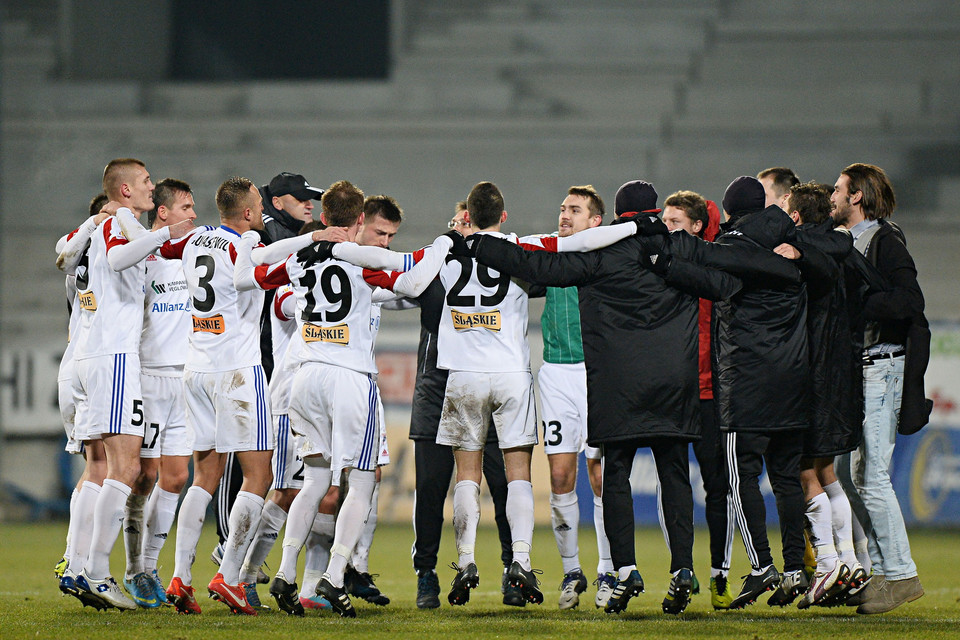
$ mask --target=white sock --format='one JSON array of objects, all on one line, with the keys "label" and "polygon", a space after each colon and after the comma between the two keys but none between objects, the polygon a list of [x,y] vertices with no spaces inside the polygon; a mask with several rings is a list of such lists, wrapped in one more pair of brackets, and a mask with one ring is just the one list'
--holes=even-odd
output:
[{"label": "white sock", "polygon": [[604,525],[602,497],[594,495],[593,500],[593,506],[594,522],[597,540],[598,554],[599,559],[597,569],[598,576],[614,571],[610,549],[609,541],[605,532]]},{"label": "white sock", "polygon": [[70,526],[74,521],[74,517],[77,499],[79,491],[76,487],[72,490],[69,506],[69,516],[68,527],[65,540],[65,549],[63,555],[63,557],[69,561],[71,554],[71,531]]},{"label": "white sock", "polygon": [[851,518],[854,550],[857,559],[865,571],[869,574],[872,570],[872,563],[869,552],[869,545],[867,537],[862,525],[856,516],[852,514]]},{"label": "white sock", "polygon": [[453,519],[458,557],[458,564],[462,568],[475,561],[475,548],[477,527],[480,516],[479,491],[479,484],[472,481],[465,480],[456,483],[453,498]]},{"label": "white sock", "polygon": [[203,525],[207,508],[212,499],[212,495],[199,486],[192,486],[188,490],[180,508],[177,523],[174,577],[180,578],[184,585],[188,586],[192,585],[192,566],[195,560],[197,548]]},{"label": "white sock", "polygon": [[278,573],[290,583],[296,582],[298,557],[316,518],[317,510],[331,483],[331,471],[329,464],[325,464],[317,458],[306,458],[304,469],[304,486],[293,500],[287,518],[284,538],[282,544],[282,558]]},{"label": "white sock", "polygon": [[87,562],[92,536],[94,510],[101,491],[101,486],[86,480],[82,485],[75,504],[72,511],[70,531],[71,541],[68,546],[71,555],[68,559],[68,570],[73,575],[79,574]]},{"label": "white sock", "polygon": [[580,568],[578,541],[579,513],[577,494],[573,491],[565,494],[556,494],[551,492],[550,498],[551,512],[551,521],[558,550],[561,556],[563,573],[567,573]]},{"label": "white sock", "polygon": [[636,564],[620,567],[617,571],[618,576],[618,580],[623,581],[629,578],[632,571],[636,570]]},{"label": "white sock", "polygon": [[817,571],[823,573],[833,570],[838,560],[837,552],[833,540],[831,505],[830,501],[826,493],[819,493],[807,502],[805,514],[809,523],[810,541],[817,559]]},{"label": "white sock", "polygon": [[330,560],[330,549],[333,543],[335,532],[335,518],[332,514],[318,513],[307,539],[305,558],[305,571],[301,593],[313,594],[320,579]]},{"label": "white sock", "polygon": [[352,557],[352,564],[357,571],[361,573],[368,573],[369,565],[369,556],[377,524],[378,519],[377,515],[380,483],[376,483],[371,500],[371,508],[366,523],[358,541]]},{"label": "white sock", "polygon": [[144,507],[149,497],[131,493],[127,499],[125,506],[123,528],[126,557],[126,567],[125,578],[130,579],[143,571],[142,552],[142,534],[144,527]]},{"label": "white sock", "polygon": [[716,578],[722,576],[726,578],[728,571],[723,569],[711,567],[710,574],[710,578]]},{"label": "white sock", "polygon": [[266,559],[275,544],[279,532],[287,518],[287,514],[280,505],[271,500],[266,502],[263,508],[258,526],[253,540],[247,552],[240,574],[240,582],[255,584],[259,568]]},{"label": "white sock", "polygon": [[356,545],[370,511],[371,499],[376,485],[375,472],[355,469],[349,473],[349,486],[347,494],[336,520],[334,543],[331,549],[331,557],[326,571],[332,584],[340,589],[343,585],[343,576],[349,557]]},{"label": "white sock", "polygon": [[143,540],[143,570],[149,574],[156,570],[160,552],[167,539],[175,518],[177,504],[179,499],[179,494],[166,491],[156,485],[145,508],[145,526]]},{"label": "white sock", "polygon": [[[756,569],[751,570],[751,575],[758,576],[763,575],[772,565],[767,565],[767,566]],[[790,573],[794,573],[796,572],[792,572]]]},{"label": "white sock", "polygon": [[853,543],[852,512],[849,501],[839,481],[822,486],[830,502],[832,518],[832,527],[835,547],[841,562],[845,563],[848,567],[852,567],[857,561]]},{"label": "white sock", "polygon": [[507,490],[506,510],[512,538],[513,560],[519,563],[524,570],[531,571],[530,556],[530,551],[534,526],[534,503],[531,481],[516,480],[508,483]]},{"label": "white sock", "polygon": [[110,575],[109,558],[118,537],[123,524],[125,506],[128,498],[131,493],[131,488],[122,482],[112,479],[105,479],[94,512],[92,537],[89,557],[85,566],[85,575],[89,578],[96,580],[102,580]]},{"label": "white sock", "polygon": [[261,517],[264,505],[264,498],[247,491],[240,491],[237,496],[230,512],[229,525],[229,535],[224,547],[224,553],[220,568],[220,572],[225,583],[229,585],[238,585],[240,581],[240,569],[249,548],[255,536]]}]

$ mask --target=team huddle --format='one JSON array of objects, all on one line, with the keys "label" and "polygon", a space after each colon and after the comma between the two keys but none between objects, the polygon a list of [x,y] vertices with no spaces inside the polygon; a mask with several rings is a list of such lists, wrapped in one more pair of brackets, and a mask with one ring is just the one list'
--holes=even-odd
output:
[{"label": "team huddle", "polygon": [[[702,472],[710,543],[710,598],[714,609],[741,609],[771,590],[770,606],[856,606],[859,613],[883,613],[923,595],[888,472],[895,434],[921,429],[930,414],[922,383],[930,341],[915,269],[899,227],[888,221],[896,200],[884,171],[862,163],[845,168],[834,186],[800,182],[790,169],[774,168],[732,181],[719,208],[693,191],[674,192],[659,209],[654,185],[635,179],[616,192],[614,221],[604,225],[605,202],[591,185],[571,187],[561,203],[557,232],[521,237],[500,231],[507,218],[503,196],[490,181],[475,185],[443,233],[425,248],[406,254],[388,248],[403,218],[395,199],[365,194],[346,180],[318,190],[298,174],[282,173],[260,188],[245,178],[229,178],[216,191],[221,226],[196,226],[192,188],[178,179],[153,182],[142,161],[126,157],[109,162],[86,221],[58,242],[57,266],[66,273],[71,336],[57,376],[68,451],[83,455],[86,466],[72,496],[66,549],[57,569],[60,591],[98,609],[172,606],[182,614],[200,614],[192,571],[207,509],[218,494],[218,570],[206,590],[235,613],[253,615],[263,608],[256,585],[265,582],[280,609],[297,616],[312,608],[355,618],[351,596],[388,605],[368,570],[383,465],[390,464],[374,354],[382,309],[418,309],[421,331],[410,434],[415,443],[416,490],[413,556],[419,608],[439,608],[441,590],[436,570],[444,501],[454,475],[453,518],[457,555],[448,603],[464,606],[479,583],[476,542],[482,476],[493,496],[504,570],[500,578],[504,604],[521,607],[545,600],[530,556],[534,525],[531,456],[540,436],[527,335],[529,297],[543,296],[544,362],[537,376],[545,452],[549,461],[551,521],[564,572],[558,607],[576,608],[589,583],[578,556],[577,456],[586,454],[599,553],[594,604],[610,614],[622,611],[644,588],[636,559],[630,474],[638,447],[650,447],[656,462],[660,519],[670,554],[671,579],[661,609],[679,615],[701,587],[693,569],[693,497],[687,457],[691,442]],[[782,535],[783,573],[773,563],[759,481],[765,467],[774,490]],[[735,597],[728,580],[736,525],[753,569]],[[175,568],[169,584],[160,578],[156,561],[176,519]],[[110,573],[109,556],[122,530],[126,552],[125,594]],[[272,580],[262,570],[282,528],[282,560]],[[193,459],[193,480],[177,510]],[[296,567],[305,548],[304,576]]]}]

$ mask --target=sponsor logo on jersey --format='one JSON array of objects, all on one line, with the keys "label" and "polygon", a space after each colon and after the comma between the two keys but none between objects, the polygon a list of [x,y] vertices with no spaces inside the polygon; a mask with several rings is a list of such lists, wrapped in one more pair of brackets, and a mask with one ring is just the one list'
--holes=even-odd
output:
[{"label": "sponsor logo on jersey", "polygon": [[165,283],[158,283],[155,281],[151,281],[150,287],[156,294],[173,293],[171,292],[181,291],[186,289],[186,282],[183,280],[174,281]]},{"label": "sponsor logo on jersey", "polygon": [[155,313],[180,312],[187,312],[191,311],[190,303],[186,302],[176,303],[156,302],[151,305],[151,312]]},{"label": "sponsor logo on jersey", "polygon": [[345,345],[349,344],[350,334],[348,324],[342,324],[330,327],[323,327],[308,323],[304,323],[302,330],[302,337],[306,343],[323,342]]},{"label": "sponsor logo on jersey", "polygon": [[501,313],[498,309],[488,313],[465,313],[452,309],[451,312],[454,330],[462,331],[477,328],[483,328],[492,331],[499,332],[501,328]]},{"label": "sponsor logo on jersey", "polygon": [[97,311],[97,302],[94,293],[90,291],[78,293],[78,297],[79,303],[82,309],[93,312]]},{"label": "sponsor logo on jersey", "polygon": [[207,332],[217,334],[222,334],[224,331],[224,320],[222,314],[216,314],[218,315],[207,318],[201,318],[196,316],[192,316],[193,322],[193,332]]}]

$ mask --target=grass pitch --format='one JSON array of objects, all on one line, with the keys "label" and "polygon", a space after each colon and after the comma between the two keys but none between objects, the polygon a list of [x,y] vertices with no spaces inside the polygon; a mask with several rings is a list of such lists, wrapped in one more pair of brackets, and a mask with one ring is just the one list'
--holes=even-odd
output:
[{"label": "grass pitch", "polygon": [[[59,594],[52,569],[62,552],[66,524],[0,524],[0,565],[4,582],[0,588],[0,639],[31,638],[128,638],[132,640],[229,637],[233,640],[329,636],[341,639],[395,637],[494,638],[592,638],[617,637],[674,638],[732,638],[755,640],[811,638],[833,640],[838,638],[915,640],[960,638],[960,536],[957,531],[914,531],[910,538],[926,596],[881,616],[858,616],[849,609],[773,609],[765,604],[766,598],[742,611],[713,612],[709,602],[707,532],[698,529],[695,561],[704,588],[681,617],[665,616],[659,608],[668,583],[668,556],[659,529],[641,529],[637,536],[639,567],[646,583],[646,593],[631,601],[628,610],[619,616],[606,615],[593,607],[594,586],[582,595],[580,609],[562,612],[555,608],[562,571],[549,527],[538,527],[534,542],[533,565],[543,569],[544,605],[519,609],[501,605],[499,551],[494,528],[482,528],[477,543],[481,581],[467,606],[454,608],[446,604],[446,589],[455,572],[444,567],[455,558],[452,531],[447,531],[440,551],[441,609],[423,612],[415,608],[416,580],[410,561],[411,527],[400,525],[381,525],[377,532],[370,565],[383,592],[392,599],[386,608],[356,602],[358,619],[342,621],[333,614],[308,612],[306,618],[295,618],[275,610],[253,618],[232,615],[223,605],[201,597],[202,616],[179,616],[171,609],[97,612]],[[199,595],[216,570],[207,555],[216,542],[212,526],[205,528],[193,574]],[[597,565],[593,529],[581,530],[581,556],[585,569]],[[173,533],[161,556],[161,576],[168,581],[173,570]],[[747,567],[738,541],[732,574],[735,593]],[[122,577],[123,551],[119,542],[111,562],[115,577]],[[279,560],[279,544],[267,563],[275,569]],[[263,584],[259,590],[264,603],[274,604]],[[776,544],[779,535],[771,530],[771,540]]]}]

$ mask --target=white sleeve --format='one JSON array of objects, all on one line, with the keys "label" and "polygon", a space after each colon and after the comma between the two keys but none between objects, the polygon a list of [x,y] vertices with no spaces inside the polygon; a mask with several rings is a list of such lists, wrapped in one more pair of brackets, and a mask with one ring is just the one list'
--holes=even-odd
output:
[{"label": "white sleeve", "polygon": [[69,234],[64,234],[57,242],[56,247],[56,251],[58,255],[64,250],[69,239]]},{"label": "white sleeve", "polygon": [[583,230],[567,237],[558,237],[557,242],[557,252],[586,252],[602,248],[613,244],[621,240],[634,235],[636,231],[636,225],[628,223],[600,226]]},{"label": "white sleeve", "polygon": [[302,249],[313,243],[312,234],[304,234],[295,237],[283,239],[262,247],[256,247],[252,250],[251,259],[254,264],[264,264],[277,262],[283,260]]},{"label": "white sleeve", "polygon": [[[56,264],[58,268],[68,274],[74,274],[77,266],[79,265],[91,237],[98,227],[94,222],[95,217],[91,216],[86,219],[77,230],[73,237],[65,241],[62,247],[59,241],[57,245],[59,255],[56,260]],[[60,239],[62,242],[66,236]]]},{"label": "white sleeve", "polygon": [[237,254],[234,265],[234,285],[238,291],[246,291],[260,288],[256,280],[255,273],[255,266],[252,261],[251,257],[251,253],[254,246],[260,239],[259,235],[254,231],[247,231],[242,235],[240,240],[234,246]]},{"label": "white sleeve", "polygon": [[126,244],[115,246],[109,250],[107,256],[108,262],[114,271],[121,271],[137,264],[148,255],[155,252],[166,242],[170,240],[170,227],[164,227],[158,230],[147,232],[132,240],[129,240]]},{"label": "white sleeve", "polygon": [[121,231],[128,241],[132,241],[150,233],[139,221],[128,208],[120,208],[115,216]]},{"label": "white sleeve", "polygon": [[448,237],[444,235],[436,238],[430,247],[426,248],[420,261],[410,270],[400,275],[394,284],[393,291],[410,298],[416,298],[425,290],[437,275],[444,264],[447,255],[454,242]]},{"label": "white sleeve", "polygon": [[296,316],[297,303],[295,295],[289,295],[281,301],[280,311],[287,318],[287,322],[293,320]]},{"label": "white sleeve", "polygon": [[[406,271],[412,268],[414,264],[414,258],[412,253],[401,253],[379,247],[367,246],[360,246],[352,242],[345,242],[334,245],[331,252],[334,257],[367,269],[389,271]],[[448,247],[452,245],[452,241],[447,238]]]}]

